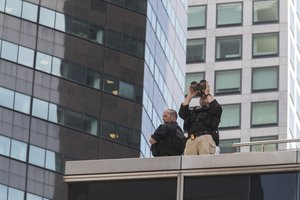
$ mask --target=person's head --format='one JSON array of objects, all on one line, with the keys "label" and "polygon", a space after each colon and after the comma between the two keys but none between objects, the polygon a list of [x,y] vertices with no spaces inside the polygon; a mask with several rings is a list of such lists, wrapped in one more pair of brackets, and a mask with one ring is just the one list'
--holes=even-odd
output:
[{"label": "person's head", "polygon": [[206,96],[204,95],[201,97],[200,98],[199,103],[201,107],[206,107],[210,104],[209,103]]},{"label": "person's head", "polygon": [[177,112],[175,110],[171,109],[168,109],[164,111],[163,116],[163,122],[165,123],[176,122],[177,118]]}]

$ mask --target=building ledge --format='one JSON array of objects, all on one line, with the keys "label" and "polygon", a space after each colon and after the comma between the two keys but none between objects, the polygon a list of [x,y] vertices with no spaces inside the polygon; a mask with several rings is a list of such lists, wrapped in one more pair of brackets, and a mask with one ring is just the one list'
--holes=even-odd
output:
[{"label": "building ledge", "polygon": [[212,155],[190,156],[177,156],[150,158],[109,159],[103,160],[67,161],[66,166],[64,180],[67,182],[91,181],[112,179],[133,178],[140,178],[169,176],[172,177],[182,175],[186,175],[191,176],[195,175],[199,176],[227,174],[241,174],[250,173],[275,172],[300,171],[299,150],[291,150],[289,151],[263,152],[235,153],[231,154]]}]

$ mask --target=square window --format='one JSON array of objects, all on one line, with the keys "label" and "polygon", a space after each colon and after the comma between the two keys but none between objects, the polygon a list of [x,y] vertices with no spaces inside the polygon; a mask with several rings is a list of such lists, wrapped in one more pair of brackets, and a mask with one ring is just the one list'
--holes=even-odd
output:
[{"label": "square window", "polygon": [[192,39],[187,41],[186,59],[186,63],[204,62],[205,60],[205,39]]},{"label": "square window", "polygon": [[120,81],[119,84],[119,95],[126,98],[134,100],[134,85],[124,81]]},{"label": "square window", "polygon": [[44,101],[34,98],[33,101],[32,115],[36,117],[37,117],[47,120],[48,118],[48,109],[49,103],[45,101]]},{"label": "square window", "polygon": [[28,114],[29,114],[30,110],[30,100],[31,100],[30,96],[19,93],[15,93],[14,105],[14,109],[20,112],[22,112]]},{"label": "square window", "polygon": [[12,188],[13,187],[9,187],[8,190],[8,199],[6,200],[24,200],[24,192],[20,190]]},{"label": "square window", "polygon": [[223,60],[240,59],[242,54],[242,36],[234,36],[232,37],[227,37],[217,38],[216,41],[216,60]]},{"label": "square window", "polygon": [[112,94],[117,95],[119,94],[119,88],[118,88],[119,86],[118,79],[117,79],[113,77],[108,75],[104,75],[104,91],[108,92]]},{"label": "square window", "polygon": [[223,110],[221,118],[221,121],[219,125],[219,128],[240,128],[240,124],[241,106],[240,104],[234,104],[230,105],[222,105],[222,110]]},{"label": "square window", "polygon": [[30,21],[37,22],[37,17],[38,9],[37,5],[32,4],[25,1],[23,1],[22,16],[22,18],[26,19]]},{"label": "square window", "polygon": [[42,71],[49,73],[51,72],[52,61],[52,57],[48,55],[38,52],[37,51],[36,58],[36,64],[35,68]]},{"label": "square window", "polygon": [[29,156],[29,163],[42,167],[44,167],[45,163],[45,149],[40,148],[32,145],[30,145]]},{"label": "square window", "polygon": [[2,58],[6,59],[10,61],[17,62],[18,48],[19,47],[15,44],[9,42],[3,41],[2,44],[1,54],[1,58]]},{"label": "square window", "polygon": [[216,71],[215,78],[216,83],[215,86],[215,94],[225,94],[240,93],[241,91],[241,70],[228,70],[224,71]]},{"label": "square window", "polygon": [[217,26],[237,25],[241,25],[242,23],[242,3],[229,3],[225,4],[218,4],[217,7]]},{"label": "square window", "polygon": [[10,90],[0,87],[0,106],[3,106],[9,108],[13,108],[14,92]]},{"label": "square window", "polygon": [[277,33],[268,33],[266,34],[257,34],[253,35],[253,47],[252,51],[253,53],[253,57],[259,57],[274,56],[278,56],[279,50],[279,34]]},{"label": "square window", "polygon": [[11,147],[11,154],[10,156],[15,159],[20,160],[25,162],[26,161],[27,149],[27,145],[26,143],[15,140],[12,140]]},{"label": "square window", "polygon": [[187,94],[189,89],[189,87],[193,81],[199,82],[204,79],[204,72],[201,72],[197,73],[188,73],[186,74],[185,85],[185,94]]},{"label": "square window", "polygon": [[[264,145],[253,145],[250,147],[250,151],[252,152],[267,151],[274,151],[278,150],[278,145],[276,144],[268,144]],[[278,140],[278,136],[267,136],[265,137],[254,137],[250,138],[251,143],[252,142],[261,141],[274,140]]]},{"label": "square window", "polygon": [[19,45],[18,58],[18,63],[29,67],[33,67],[34,59],[34,51],[31,49],[20,46]]},{"label": "square window", "polygon": [[263,23],[274,22],[278,22],[279,17],[278,0],[257,0],[253,2],[253,22],[256,23]]},{"label": "square window", "polygon": [[188,29],[199,28],[205,28],[206,24],[206,6],[190,6],[192,7],[188,7]]},{"label": "square window", "polygon": [[[11,140],[8,138],[0,135],[0,155],[9,156],[10,154],[10,146]],[[1,198],[1,194],[0,196]]]},{"label": "square window", "polygon": [[278,121],[278,101],[271,101],[269,102],[254,102],[252,103],[251,114],[251,125],[252,127],[259,126],[273,126],[277,125]]},{"label": "square window", "polygon": [[252,92],[258,92],[273,91],[277,91],[278,89],[279,72],[279,68],[277,67],[264,67],[262,68],[253,68],[252,71]]},{"label": "square window", "polygon": [[41,7],[40,12],[39,23],[42,25],[49,27],[54,28],[55,20],[55,12],[51,10]]},{"label": "square window", "polygon": [[8,0],[10,1],[6,1],[6,5],[5,12],[12,15],[19,17],[21,16],[21,12],[22,4],[23,1],[17,0]]},{"label": "square window", "polygon": [[[220,149],[220,153],[222,154],[227,153],[233,153],[235,152],[232,146],[232,144],[236,143],[240,143],[240,139],[227,139],[225,140],[220,140],[220,144],[219,145]],[[238,149],[237,151],[239,151]]]}]

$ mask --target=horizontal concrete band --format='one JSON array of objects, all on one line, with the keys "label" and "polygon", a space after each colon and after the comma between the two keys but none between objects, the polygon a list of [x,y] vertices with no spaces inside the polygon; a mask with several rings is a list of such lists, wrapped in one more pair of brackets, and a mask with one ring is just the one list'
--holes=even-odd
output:
[{"label": "horizontal concrete band", "polygon": [[277,172],[300,171],[299,155],[299,151],[294,150],[292,151],[260,152],[241,153],[214,155],[190,156],[175,156],[169,157],[147,158],[112,159],[104,160],[67,161],[64,179],[67,182],[109,180],[139,178],[177,177],[178,176],[200,176],[228,174],[245,174],[252,173]]}]

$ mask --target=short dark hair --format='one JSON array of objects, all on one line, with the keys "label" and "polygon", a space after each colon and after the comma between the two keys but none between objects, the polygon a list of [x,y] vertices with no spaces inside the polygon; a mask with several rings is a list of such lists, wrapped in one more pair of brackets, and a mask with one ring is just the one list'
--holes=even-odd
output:
[{"label": "short dark hair", "polygon": [[171,109],[167,109],[166,111],[172,116],[175,116],[175,119],[177,119],[177,112],[175,110]]}]

